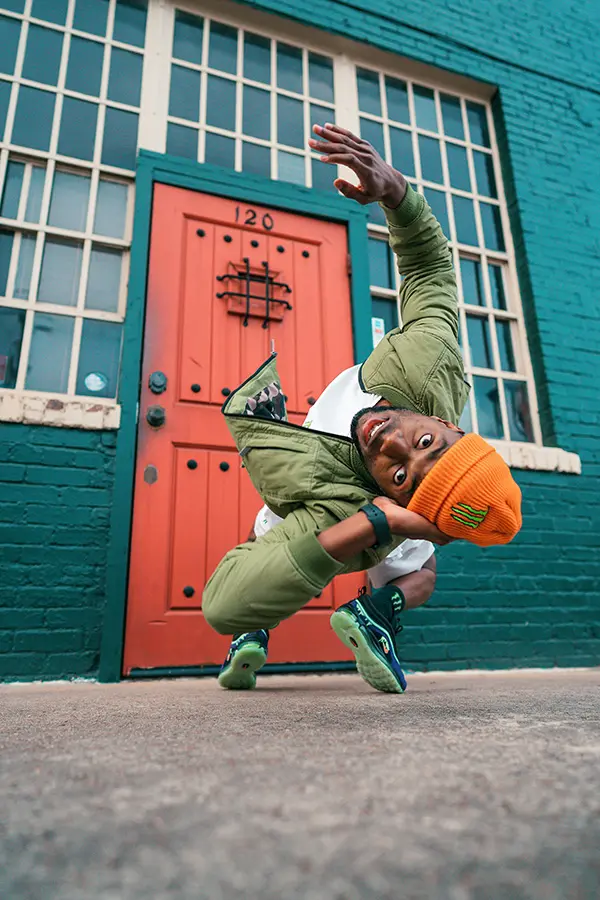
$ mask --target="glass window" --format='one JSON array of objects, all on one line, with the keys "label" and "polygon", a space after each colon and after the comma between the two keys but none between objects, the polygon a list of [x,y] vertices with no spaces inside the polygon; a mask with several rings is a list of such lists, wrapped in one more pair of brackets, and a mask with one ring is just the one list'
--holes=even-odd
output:
[{"label": "glass window", "polygon": [[[98,107],[96,104],[66,96],[63,101],[63,105],[57,151],[60,155],[87,160],[93,160],[96,132]],[[107,110],[107,121],[110,110]],[[108,125],[105,124],[105,132]]]},{"label": "glass window", "polygon": [[297,93],[303,94],[302,55],[302,51],[298,48],[277,42],[277,83],[280,88]]},{"label": "glass window", "polygon": [[379,318],[383,320],[384,334],[398,327],[398,310],[396,300],[372,296],[371,299],[371,313],[373,318]]},{"label": "glass window", "polygon": [[36,313],[34,320],[25,386],[29,390],[39,390],[49,392],[65,393],[67,389],[74,324],[74,318],[70,316],[42,313]]},{"label": "glass window", "polygon": [[31,223],[35,223],[39,222],[45,177],[45,168],[36,165],[32,166],[30,179],[29,190],[25,215],[25,220]]},{"label": "glass window", "polygon": [[117,312],[118,308],[121,281],[122,259],[122,251],[94,245],[91,252],[86,293],[85,304],[87,309],[101,310],[107,312]]},{"label": "glass window", "polygon": [[78,30],[99,36],[104,37],[106,33],[109,0],[76,0],[73,27]]},{"label": "glass window", "polygon": [[0,216],[11,219],[17,219],[21,194],[25,165],[20,162],[10,161],[7,167],[1,205],[0,206]]},{"label": "glass window", "polygon": [[248,142],[244,142],[242,146],[242,168],[244,172],[262,176],[269,178],[271,174],[271,153],[270,148]]},{"label": "glass window", "polygon": [[0,388],[11,389],[15,387],[17,376],[26,311],[0,307]]},{"label": "glass window", "polygon": [[525,382],[505,381],[504,384],[510,434],[510,439],[515,441],[534,442],[534,437],[527,388]]},{"label": "glass window", "polygon": [[360,136],[371,144],[384,159],[385,157],[385,150],[383,124],[369,119],[360,118]]},{"label": "glass window", "polygon": [[499,439],[503,438],[503,432],[498,391],[498,383],[496,379],[482,376],[474,376],[473,380],[478,418],[479,432],[484,438]]},{"label": "glass window", "polygon": [[270,109],[271,95],[269,91],[264,90],[246,85],[243,86],[243,132],[247,135],[268,140],[270,139]]},{"label": "glass window", "polygon": [[434,132],[438,132],[437,116],[434,96],[434,92],[430,89],[418,86],[415,86],[413,91],[415,108],[416,123],[418,128]]},{"label": "glass window", "polygon": [[82,246],[79,242],[69,241],[47,236],[45,244],[37,300],[41,303],[49,303],[74,307],[77,303],[82,253]]},{"label": "glass window", "polygon": [[474,212],[473,201],[467,198],[457,196],[453,196],[453,201],[455,221],[458,243],[477,246],[478,242]]},{"label": "glass window", "polygon": [[450,180],[451,186],[460,190],[471,192],[471,187],[470,176],[466,148],[458,145],[450,144],[446,144],[446,148]]},{"label": "glass window", "polygon": [[461,257],[460,262],[461,277],[462,283],[463,303],[484,306],[485,302],[482,277],[481,262]]},{"label": "glass window", "polygon": [[271,83],[271,40],[258,35],[247,33],[244,36],[244,77],[248,79],[267,84]]},{"label": "glass window", "polygon": [[278,95],[277,102],[277,108],[278,126],[277,130],[279,143],[300,148],[304,148],[304,142],[303,103],[298,100],[281,95]]},{"label": "glass window", "polygon": [[474,150],[473,155],[474,165],[476,177],[478,193],[482,195],[497,198],[497,191],[493,167],[493,160],[491,154],[487,154],[480,151]]},{"label": "glass window", "polygon": [[145,38],[147,7],[145,0],[117,0],[113,34],[114,40],[142,48],[144,46]]},{"label": "glass window", "polygon": [[516,367],[511,332],[511,322],[496,320],[496,325],[500,362],[500,366],[503,371],[507,371],[516,372]]},{"label": "glass window", "polygon": [[390,144],[392,159],[392,165],[408,177],[414,177],[416,173],[415,167],[411,132],[390,126],[389,130],[390,138]]},{"label": "glass window", "polygon": [[143,58],[141,54],[119,49],[114,47],[111,54],[110,73],[107,96],[109,100],[134,106],[139,106],[140,100]]},{"label": "glass window", "polygon": [[282,151],[278,151],[278,176],[279,180],[305,185],[305,165],[304,156],[289,153]]},{"label": "glass window", "polygon": [[449,222],[445,195],[442,191],[438,191],[427,187],[424,191],[424,195],[435,216],[442,228],[443,233],[448,237],[450,233]]},{"label": "glass window", "polygon": [[390,289],[395,289],[395,279],[393,274],[391,258],[391,252],[387,240],[373,237],[368,237],[369,257],[370,285]]},{"label": "glass window", "polygon": [[61,32],[35,25],[30,25],[23,68],[23,78],[54,86],[57,84],[62,48],[63,36]]},{"label": "glass window", "polygon": [[208,125],[235,132],[236,96],[236,82],[212,75],[208,77],[207,90],[207,98],[206,121]]},{"label": "glass window", "polygon": [[2,0],[2,8],[10,11],[19,13],[23,13],[24,11],[25,0]]},{"label": "glass window", "polygon": [[169,114],[176,117],[193,121],[199,121],[200,87],[200,72],[173,65],[171,71]]},{"label": "glass window", "polygon": [[198,160],[198,130],[173,123],[169,123],[167,131],[167,142],[166,149],[167,153],[195,160]]},{"label": "glass window", "polygon": [[32,17],[45,20],[60,25],[65,25],[68,4],[68,0],[33,0],[31,12]]},{"label": "glass window", "polygon": [[405,82],[389,76],[385,77],[388,118],[401,123],[410,124],[410,118],[408,98],[408,90]]},{"label": "glass window", "polygon": [[99,96],[100,90],[104,52],[104,45],[97,42],[73,36],[70,43],[69,60],[66,79],[66,89],[97,97]]},{"label": "glass window", "polygon": [[443,175],[440,146],[440,142],[433,138],[420,135],[418,139],[422,174],[423,179],[434,183],[443,184]]},{"label": "glass window", "polygon": [[0,72],[10,75],[13,75],[16,60],[17,50],[21,27],[20,21],[0,15]]},{"label": "glass window", "polygon": [[333,103],[334,99],[333,68],[331,59],[311,52],[309,55],[309,91],[312,98]]},{"label": "glass window", "polygon": [[83,322],[76,390],[76,394],[103,397],[116,397],[121,350],[122,325],[118,324],[88,319]]},{"label": "glass window", "polygon": [[200,64],[202,55],[203,19],[176,9],[174,30],[173,53],[174,57],[191,63]]},{"label": "glass window", "polygon": [[467,327],[472,365],[478,368],[493,368],[493,363],[489,331],[489,325],[487,317],[467,315]]},{"label": "glass window", "polygon": [[233,169],[235,165],[235,141],[231,138],[220,135],[207,132],[205,136],[205,162],[210,164]]},{"label": "glass window", "polygon": [[79,231],[85,231],[90,185],[90,178],[84,176],[61,171],[56,171],[54,178],[48,221],[50,225],[61,228]]},{"label": "glass window", "polygon": [[381,103],[379,79],[379,73],[368,70],[360,69],[357,72],[357,79],[359,102],[359,110],[363,112],[381,116]]},{"label": "glass window", "polygon": [[102,153],[102,163],[126,169],[134,169],[136,157],[138,118],[137,114],[108,107],[106,111],[103,148]]},{"label": "glass window", "polygon": [[18,266],[13,289],[13,297],[17,299],[26,300],[29,298],[29,294],[34,255],[36,242],[36,238],[31,235],[22,234],[19,256]]},{"label": "glass window", "polygon": [[333,182],[337,175],[335,167],[322,162],[317,158],[311,159],[312,181],[312,187],[321,190],[326,190],[331,191],[333,188]]},{"label": "glass window", "polygon": [[484,236],[485,245],[488,249],[500,251],[505,251],[505,246],[502,225],[499,207],[484,203],[480,203],[481,216]]},{"label": "glass window", "polygon": [[95,234],[119,238],[124,238],[128,195],[128,188],[126,184],[100,179],[98,189],[94,225],[93,229]]},{"label": "glass window", "polygon": [[0,296],[5,296],[11,257],[12,253],[13,239],[14,233],[5,229],[0,229]]},{"label": "glass window", "polygon": [[462,118],[461,105],[459,98],[442,94],[440,98],[444,131],[447,136],[463,140],[465,136]]},{"label": "glass window", "polygon": [[0,141],[3,140],[5,126],[11,87],[11,83],[6,81],[0,81]]},{"label": "glass window", "polygon": [[489,264],[488,268],[492,300],[492,304],[496,309],[507,310],[507,305],[502,266]]},{"label": "glass window", "polygon": [[49,149],[56,94],[21,85],[19,89],[16,113],[12,134],[12,143],[19,145],[45,151]]},{"label": "glass window", "polygon": [[487,147],[490,147],[490,141],[489,132],[487,124],[487,112],[485,106],[467,100],[467,116],[469,124],[470,138],[472,143]]},{"label": "glass window", "polygon": [[209,67],[224,72],[232,74],[236,74],[237,68],[237,29],[212,21],[210,28],[209,57]]}]

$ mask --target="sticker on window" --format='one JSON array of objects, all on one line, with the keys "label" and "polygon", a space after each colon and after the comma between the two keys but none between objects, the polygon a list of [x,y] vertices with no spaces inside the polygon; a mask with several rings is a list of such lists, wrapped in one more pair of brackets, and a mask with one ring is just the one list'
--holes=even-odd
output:
[{"label": "sticker on window", "polygon": [[87,375],[84,380],[85,387],[90,391],[97,392],[104,390],[108,384],[108,379],[103,373],[92,372]]},{"label": "sticker on window", "polygon": [[385,323],[383,318],[377,317],[372,317],[371,321],[372,325],[372,333],[373,347],[375,348],[385,335]]}]

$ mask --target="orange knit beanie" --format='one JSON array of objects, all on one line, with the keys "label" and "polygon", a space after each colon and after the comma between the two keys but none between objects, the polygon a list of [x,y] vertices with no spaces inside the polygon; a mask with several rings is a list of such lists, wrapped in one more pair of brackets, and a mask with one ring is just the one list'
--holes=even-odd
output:
[{"label": "orange knit beanie", "polygon": [[509,543],[521,528],[521,493],[506,464],[493,447],[476,434],[467,434],[450,447],[424,478],[410,501],[408,509],[421,515],[433,523],[445,534],[454,538],[464,539],[481,546]]}]

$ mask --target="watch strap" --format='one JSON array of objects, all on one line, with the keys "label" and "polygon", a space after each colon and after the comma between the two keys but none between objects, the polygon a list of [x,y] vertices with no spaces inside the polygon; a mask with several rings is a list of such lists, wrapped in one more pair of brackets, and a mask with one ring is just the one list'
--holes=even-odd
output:
[{"label": "watch strap", "polygon": [[381,509],[374,504],[369,503],[361,507],[359,511],[364,513],[374,529],[376,541],[372,549],[376,549],[392,542],[392,535],[386,515]]}]

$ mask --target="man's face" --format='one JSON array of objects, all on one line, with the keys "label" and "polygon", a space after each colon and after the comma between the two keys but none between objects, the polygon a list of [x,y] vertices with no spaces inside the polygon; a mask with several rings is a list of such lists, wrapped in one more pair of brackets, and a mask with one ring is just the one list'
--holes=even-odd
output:
[{"label": "man's face", "polygon": [[362,456],[369,472],[383,493],[405,508],[423,479],[448,449],[462,437],[463,432],[454,425],[436,417],[428,417],[405,410],[383,406],[361,410],[354,418],[352,425],[352,437]]}]

